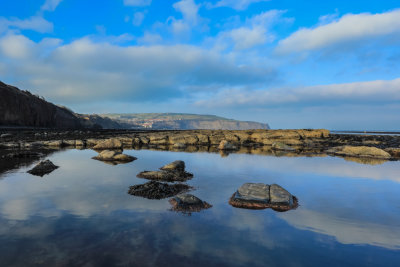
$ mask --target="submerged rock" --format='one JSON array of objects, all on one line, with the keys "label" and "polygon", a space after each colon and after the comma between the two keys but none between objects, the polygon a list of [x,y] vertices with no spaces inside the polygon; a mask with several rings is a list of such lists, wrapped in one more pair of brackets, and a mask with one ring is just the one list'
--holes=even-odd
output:
[{"label": "submerged rock", "polygon": [[187,213],[194,212],[198,212],[204,209],[207,209],[213,207],[209,203],[205,202],[193,195],[189,194],[180,194],[169,200],[170,204],[173,206],[171,210]]},{"label": "submerged rock", "polygon": [[137,159],[137,158],[132,156],[123,154],[120,152],[109,150],[104,150],[98,154],[98,156],[92,158],[94,159],[102,161],[106,161],[118,163],[124,163],[131,162]]},{"label": "submerged rock", "polygon": [[275,184],[271,185],[264,184],[260,183],[246,183],[239,188],[232,196],[230,199],[229,204],[235,207],[241,208],[254,209],[260,209],[271,208],[277,211],[285,211],[296,208],[298,204],[297,198],[291,195],[290,193],[280,186]]},{"label": "submerged rock", "polygon": [[162,183],[154,181],[149,182],[144,184],[131,186],[128,192],[131,195],[144,197],[150,199],[161,199],[171,197],[180,193],[187,191],[191,189],[191,187],[185,184],[172,184]]},{"label": "submerged rock", "polygon": [[45,160],[36,165],[33,169],[32,169],[27,172],[33,175],[40,176],[42,176],[41,177],[45,175],[50,173],[59,167],[55,165],[49,160]]},{"label": "submerged rock", "polygon": [[160,168],[161,171],[146,171],[140,172],[137,176],[138,178],[142,178],[152,180],[157,180],[162,181],[173,182],[177,181],[182,182],[192,178],[193,174],[185,171],[185,163],[182,161],[178,160],[168,164]]}]

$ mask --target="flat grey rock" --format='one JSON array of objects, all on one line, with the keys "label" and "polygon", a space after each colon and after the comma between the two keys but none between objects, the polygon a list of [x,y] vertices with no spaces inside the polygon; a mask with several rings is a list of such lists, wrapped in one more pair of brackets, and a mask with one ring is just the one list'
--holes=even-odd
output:
[{"label": "flat grey rock", "polygon": [[269,190],[269,185],[264,184],[260,183],[244,183],[238,190],[235,197],[238,199],[250,201],[258,201],[268,203],[270,199]]},{"label": "flat grey rock", "polygon": [[271,204],[288,205],[292,205],[293,203],[293,198],[291,194],[286,190],[280,186],[276,184],[272,184],[270,187],[270,200]]},{"label": "flat grey rock", "polygon": [[229,201],[231,205],[238,208],[255,209],[260,209],[271,208],[277,211],[285,211],[297,208],[298,204],[297,198],[289,193],[289,192],[280,186],[276,184],[270,185],[259,183],[245,183],[233,194]]}]

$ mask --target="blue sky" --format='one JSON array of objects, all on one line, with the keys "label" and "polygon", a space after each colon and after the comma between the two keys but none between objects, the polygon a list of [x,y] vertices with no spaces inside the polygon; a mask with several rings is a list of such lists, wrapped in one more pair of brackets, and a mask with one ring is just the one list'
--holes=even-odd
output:
[{"label": "blue sky", "polygon": [[219,115],[231,118],[267,122],[274,128],[317,128],[373,130],[400,130],[400,3],[390,0],[378,1],[214,0],[115,0],[111,1],[77,0],[15,0],[0,2],[0,80],[45,97],[48,101],[67,106],[80,113],[140,112],[181,112]]}]

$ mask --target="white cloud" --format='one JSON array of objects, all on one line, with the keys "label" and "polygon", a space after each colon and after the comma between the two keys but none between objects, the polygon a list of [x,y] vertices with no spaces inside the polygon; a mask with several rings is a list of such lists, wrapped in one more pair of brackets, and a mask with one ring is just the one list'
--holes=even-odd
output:
[{"label": "white cloud", "polygon": [[158,34],[154,34],[147,32],[145,32],[145,34],[137,40],[139,44],[153,44],[160,43],[162,41],[162,37]]},{"label": "white cloud", "polygon": [[194,24],[196,24],[198,19],[198,14],[199,6],[195,4],[194,0],[182,0],[173,4],[173,7],[183,15],[183,19],[187,22]]},{"label": "white cloud", "polygon": [[310,231],[335,237],[337,241],[343,244],[358,244],[362,245],[366,244],[376,246],[392,249],[400,249],[399,245],[400,227],[354,220],[355,219],[342,218],[328,214],[311,210],[300,209],[293,213],[280,214],[280,217],[285,220],[290,224],[299,229]]},{"label": "white cloud", "polygon": [[194,27],[198,25],[198,24],[201,19],[198,14],[199,6],[195,4],[194,0],[182,0],[173,4],[174,9],[182,14],[182,19],[177,19],[174,17],[168,17],[167,23],[171,22],[171,31],[175,34],[173,35],[182,36],[189,35]]},{"label": "white cloud", "polygon": [[134,26],[140,26],[142,23],[145,17],[145,16],[144,12],[136,12],[136,14],[135,12],[133,16],[133,20],[132,22]]},{"label": "white cloud", "polygon": [[1,33],[10,29],[32,30],[41,33],[48,33],[53,31],[53,24],[42,17],[40,16],[34,16],[23,20],[15,18],[7,19],[3,17],[0,17],[0,33]]},{"label": "white cloud", "polygon": [[22,35],[8,35],[0,39],[0,54],[3,54],[6,58],[15,59],[26,59],[31,57],[31,51],[34,46],[34,42],[33,42],[24,36]]},{"label": "white cloud", "polygon": [[[39,45],[22,36],[10,36],[0,39],[2,44],[0,52],[0,61],[6,62],[11,58],[19,56],[19,61],[14,61],[9,65],[4,77],[8,75],[16,76],[25,81],[24,88],[32,89],[41,95],[45,95],[49,100],[62,104],[80,103],[88,100],[95,101],[125,101],[138,102],[145,101],[156,102],[186,96],[192,92],[186,89],[195,86],[202,86],[206,87],[211,84],[218,86],[225,84],[244,84],[269,80],[272,74],[270,70],[266,70],[237,65],[234,60],[211,51],[188,45],[179,45],[165,46],[161,45],[145,46],[118,46],[105,41],[95,42],[89,38],[84,38],[65,45],[61,45],[42,52]],[[158,39],[158,36],[144,36],[149,39]],[[26,42],[30,43],[31,49],[27,50]]]},{"label": "white cloud", "polygon": [[315,50],[342,43],[376,38],[382,36],[393,34],[400,33],[400,10],[399,9],[388,12],[376,14],[365,13],[359,14],[348,14],[330,23],[312,28],[302,28],[285,39],[280,41],[277,50],[280,53],[286,53]]},{"label": "white cloud", "polygon": [[234,48],[238,50],[248,49],[258,45],[262,45],[269,41],[273,41],[276,37],[271,33],[270,29],[273,25],[279,21],[285,21],[283,22],[292,21],[289,19],[283,19],[281,15],[286,12],[281,10],[270,10],[259,14],[247,19],[243,26],[229,30],[221,32],[218,36],[216,42],[217,47],[221,47],[225,48],[230,47],[230,43],[234,42],[233,43]]},{"label": "white cloud", "polygon": [[147,6],[151,5],[152,1],[153,0],[124,0],[124,5],[129,6]]},{"label": "white cloud", "polygon": [[260,45],[265,43],[267,39],[266,34],[266,29],[262,27],[258,27],[250,28],[243,27],[232,30],[229,34],[230,36],[231,37],[235,44],[235,48],[238,49],[247,49],[253,47],[257,45]]},{"label": "white cloud", "polygon": [[63,0],[46,0],[44,4],[41,6],[41,10],[44,11],[54,11],[61,2]]},{"label": "white cloud", "polygon": [[198,101],[197,104],[203,106],[223,106],[227,107],[252,106],[260,106],[264,107],[281,105],[320,105],[327,106],[348,103],[369,103],[367,104],[387,102],[387,103],[400,101],[400,78],[392,80],[381,80],[364,82],[360,82],[303,87],[299,88],[286,88],[258,90],[254,90],[247,88],[242,88],[226,89],[221,91],[210,99]]},{"label": "white cloud", "polygon": [[225,7],[229,7],[238,10],[243,10],[247,9],[249,5],[253,4],[254,3],[271,1],[269,0],[221,0],[214,4],[208,3],[208,7],[210,8]]}]

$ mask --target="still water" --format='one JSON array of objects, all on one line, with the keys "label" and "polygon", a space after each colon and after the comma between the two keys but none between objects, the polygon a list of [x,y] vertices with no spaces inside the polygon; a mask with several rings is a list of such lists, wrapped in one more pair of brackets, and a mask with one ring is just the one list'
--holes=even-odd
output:
[{"label": "still water", "polygon": [[[91,150],[68,150],[53,154],[47,157],[61,168],[40,178],[26,173],[34,164],[0,175],[0,266],[399,266],[400,258],[400,162],[386,162],[376,165],[368,165],[331,157],[280,157],[244,154],[232,154],[223,158],[219,154],[174,152],[141,150],[126,150],[125,153],[137,157],[136,161],[128,164],[112,166],[92,159],[97,153]],[[195,188],[191,193],[214,206],[209,209],[189,215],[171,211],[168,199],[150,200],[126,194],[130,186],[147,182],[143,179],[136,178],[136,174],[144,170],[154,170],[174,160],[184,160],[188,171],[194,173],[194,178],[187,183]],[[270,209],[262,210],[248,210],[231,207],[228,203],[229,197],[245,182],[278,183],[298,198],[300,206],[296,210],[277,212]]]}]

